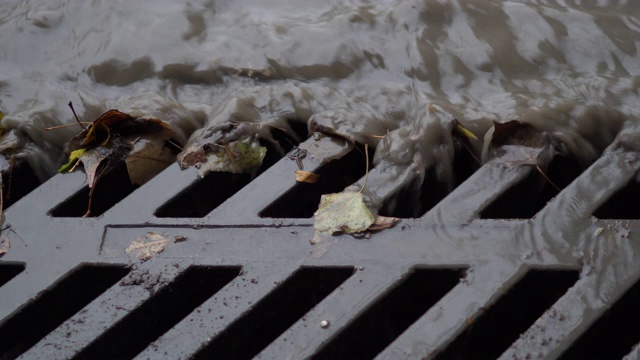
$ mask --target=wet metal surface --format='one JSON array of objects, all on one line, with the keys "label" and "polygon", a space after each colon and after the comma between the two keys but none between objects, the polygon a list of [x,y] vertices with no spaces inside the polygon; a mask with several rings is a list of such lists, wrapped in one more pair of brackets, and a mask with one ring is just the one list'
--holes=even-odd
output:
[{"label": "wet metal surface", "polygon": [[[538,269],[578,271],[580,279],[546,311],[504,352],[502,358],[556,358],[569,348],[640,276],[637,220],[598,220],[590,214],[639,170],[639,155],[615,150],[603,156],[530,220],[479,220],[477,204],[487,204],[531,169],[524,167],[512,169],[495,162],[489,163],[421,219],[405,219],[395,227],[373,235],[370,239],[356,239],[350,236],[329,237],[314,245],[308,243],[314,233],[310,219],[270,219],[257,216],[263,206],[278,197],[288,187],[271,174],[286,173],[292,180],[297,164],[286,157],[203,219],[156,218],[152,215],[158,206],[192,182],[189,172],[178,172],[176,163],[98,218],[50,218],[47,212],[83,185],[83,174],[56,176],[6,211],[6,221],[13,231],[7,234],[13,245],[1,263],[24,262],[27,268],[0,288],[0,318],[21,317],[21,307],[79,264],[123,264],[131,269],[129,274],[49,333],[21,356],[25,358],[70,358],[100,338],[101,334],[174,282],[190,265],[240,267],[240,274],[153,341],[139,345],[139,357],[187,358],[197,353],[272,292],[301,267],[321,268],[350,267],[355,273],[258,352],[258,358],[269,359],[313,357],[364,312],[417,269],[463,269],[459,282],[375,356],[382,358],[420,358],[434,356],[468,328],[528,272]],[[124,252],[132,241],[152,231],[170,240],[164,250],[143,263]],[[582,193],[596,181],[601,191],[588,197]],[[305,166],[312,168],[312,156],[306,157]],[[486,179],[501,179],[488,185]],[[504,311],[523,311],[513,307]]]},{"label": "wet metal surface", "polygon": [[[241,186],[213,178],[199,194],[197,170],[173,164],[139,188],[95,218],[78,218],[68,209],[85,209],[86,202],[72,196],[87,186],[83,172],[55,175],[6,210],[0,242],[0,358],[203,358],[221,353],[224,357],[269,359],[336,358],[422,359],[455,354],[474,359],[490,353],[505,359],[584,358],[583,353],[638,358],[640,314],[621,305],[638,300],[640,235],[637,198],[611,200],[622,188],[638,186],[640,139],[638,96],[640,9],[635,1],[392,1],[375,3],[314,1],[284,7],[277,1],[179,2],[163,1],[152,7],[135,2],[50,3],[30,1],[0,5],[0,111],[6,114],[1,125],[10,140],[31,141],[16,152],[44,182],[58,168],[63,145],[78,129],[43,132],[45,127],[73,121],[65,105],[73,99],[83,120],[90,121],[109,108],[164,119],[194,143],[229,127],[229,137],[253,137],[272,143],[275,129],[287,133],[289,145],[307,153],[268,151],[275,164]],[[551,187],[542,170],[485,157],[466,181],[456,171],[454,118],[481,139],[493,122],[520,119],[544,131],[555,151],[585,170],[547,203],[529,204],[517,196],[534,192],[521,184]],[[361,189],[372,210],[423,207],[427,212],[363,239],[329,235],[313,245],[313,214],[319,199],[307,195],[293,174],[302,167],[331,179],[331,185]],[[494,334],[490,318],[522,320],[525,325],[500,338],[478,341],[486,333]],[[522,283],[546,295],[545,289],[560,288],[539,312],[526,308],[531,294],[517,291]],[[419,198],[433,186],[449,194],[432,208]],[[143,238],[157,241],[143,260],[129,250]],[[476,154],[489,154],[488,141],[470,142]],[[369,144],[370,170],[365,177],[362,144]],[[516,206],[536,215],[528,219],[509,215]],[[372,338],[380,349],[349,345]],[[485,215],[499,201],[504,216]],[[603,322],[621,308],[621,321]],[[30,331],[38,322],[49,331]],[[234,347],[235,338],[253,346]],[[309,133],[299,137],[292,123]],[[169,203],[185,209],[161,210]],[[115,190],[105,183],[103,190],[110,196]],[[166,315],[173,306],[184,313]],[[220,206],[198,206],[211,200]],[[192,217],[189,206],[201,209]]]}]

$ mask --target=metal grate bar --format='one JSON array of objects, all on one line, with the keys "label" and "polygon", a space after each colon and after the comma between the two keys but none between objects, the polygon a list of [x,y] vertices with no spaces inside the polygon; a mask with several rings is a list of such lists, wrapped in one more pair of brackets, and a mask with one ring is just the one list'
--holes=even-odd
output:
[{"label": "metal grate bar", "polygon": [[478,317],[487,308],[527,271],[525,267],[520,267],[510,262],[505,261],[479,265],[469,269],[466,276],[460,284],[454,288],[383,351],[375,358],[380,359],[396,358],[403,359],[423,359],[441,349],[472,323],[474,318]]},{"label": "metal grate bar", "polygon": [[509,168],[494,160],[479,168],[473,175],[422,217],[423,220],[430,223],[447,224],[455,224],[468,223],[479,217],[479,214],[483,208],[487,206],[510,187],[516,184],[527,176],[533,169],[529,167],[525,167]]},{"label": "metal grate bar", "polygon": [[116,285],[112,287],[75,315],[71,317],[32,348],[24,354],[24,359],[39,358],[43,353],[50,354],[52,358],[70,358],[94,341],[97,337],[126,316],[130,311],[139,306],[153,296],[155,292],[170,284],[174,277],[186,269],[169,263],[159,268],[157,262],[153,267],[147,264],[140,264],[137,269],[132,271]]},{"label": "metal grate bar", "polygon": [[135,359],[144,359],[161,357],[168,359],[185,359],[190,357],[231,324],[240,316],[250,310],[255,303],[272,291],[298,268],[300,264],[290,263],[274,267],[272,263],[256,261],[244,264],[240,275],[217,293],[202,304],[193,312],[139,354]]},{"label": "metal grate bar", "polygon": [[[500,358],[504,360],[511,359],[518,354],[530,353],[539,358],[556,358],[563,352],[609,308],[610,308],[625,289],[620,286],[626,283],[633,284],[640,275],[640,264],[636,264],[633,269],[634,276],[630,278],[608,278],[602,283],[600,277],[582,277],[573,287],[568,290],[566,295],[559,299],[557,303],[545,312],[536,323],[517,340]],[[597,289],[608,289],[609,294],[605,299]]]},{"label": "metal grate bar", "polygon": [[[227,224],[273,224],[273,219],[261,219],[257,214],[296,184],[294,174],[298,168],[297,161],[284,157],[239,192],[217,208],[206,217],[206,221]],[[300,145],[301,148],[309,149],[305,158],[301,160],[306,171],[315,171],[322,166],[322,162],[327,158],[338,157],[344,155],[345,149],[341,144],[325,141],[318,143],[314,138],[310,138]],[[303,222],[310,223],[309,219]]]},{"label": "metal grate bar", "polygon": [[[377,299],[371,294],[379,294],[384,290],[396,283],[410,270],[406,267],[399,267],[383,263],[374,264],[370,262],[361,266],[352,262],[358,271],[341,286],[282,334],[255,358],[259,359],[306,358],[311,356],[322,346],[327,343],[332,336],[348,325],[354,315],[359,313]],[[322,321],[328,321],[328,327],[324,328],[321,325]]]}]

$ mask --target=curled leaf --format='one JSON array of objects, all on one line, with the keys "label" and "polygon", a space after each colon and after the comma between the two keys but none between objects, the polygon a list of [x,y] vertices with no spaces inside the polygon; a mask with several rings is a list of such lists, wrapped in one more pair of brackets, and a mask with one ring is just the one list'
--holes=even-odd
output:
[{"label": "curled leaf", "polygon": [[371,231],[378,231],[392,227],[400,221],[400,219],[396,217],[389,217],[378,215],[375,219],[374,223],[366,230]]},{"label": "curled leaf", "polygon": [[316,183],[320,176],[317,174],[309,171],[297,170],[295,174],[296,174],[296,182],[313,183],[311,184]]}]

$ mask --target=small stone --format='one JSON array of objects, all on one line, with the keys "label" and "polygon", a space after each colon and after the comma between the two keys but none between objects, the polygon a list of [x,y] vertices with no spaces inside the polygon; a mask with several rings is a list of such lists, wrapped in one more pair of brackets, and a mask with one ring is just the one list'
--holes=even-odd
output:
[{"label": "small stone", "polygon": [[330,326],[330,322],[327,320],[322,320],[320,323],[320,327],[324,329],[326,329]]}]

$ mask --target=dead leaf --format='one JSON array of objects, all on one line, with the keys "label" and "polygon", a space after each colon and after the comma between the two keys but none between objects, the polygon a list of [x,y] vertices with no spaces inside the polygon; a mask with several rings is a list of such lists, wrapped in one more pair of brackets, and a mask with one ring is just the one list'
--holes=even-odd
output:
[{"label": "dead leaf", "polygon": [[143,185],[169,165],[174,162],[176,156],[172,150],[165,145],[164,141],[160,141],[146,138],[138,140],[133,146],[133,148],[129,153],[125,160],[128,174],[132,184]]},{"label": "dead leaf", "polygon": [[267,149],[261,146],[256,139],[244,139],[246,140],[235,141],[222,145],[211,145],[211,150],[205,153],[205,161],[197,165],[199,176],[203,177],[208,173],[214,171],[237,173],[248,173],[259,167],[264,159]]},{"label": "dead leaf", "polygon": [[546,164],[549,159],[539,159],[549,151],[553,151],[550,140],[546,132],[536,129],[533,125],[514,120],[503,123],[494,122],[493,132],[489,143],[491,155],[491,157],[500,158],[501,162],[510,167],[525,165],[535,165]]},{"label": "dead leaf", "polygon": [[144,262],[152,258],[156,255],[164,251],[165,248],[169,241],[167,238],[154,232],[148,232],[147,234],[135,240],[125,249],[125,253],[138,259]]},{"label": "dead leaf", "polygon": [[180,235],[176,235],[174,238],[174,243],[178,243],[183,242],[187,240],[187,237],[185,236]]},{"label": "dead leaf", "polygon": [[90,124],[88,128],[70,140],[67,146],[68,162],[60,168],[60,172],[75,170],[78,164],[82,164],[86,175],[88,184],[91,189],[86,217],[90,215],[93,191],[102,174],[121,163],[125,162],[131,183],[137,185],[142,185],[173,162],[176,156],[175,146],[179,147],[182,139],[167,123],[155,118],[137,118],[113,109],[107,111]]},{"label": "dead leaf", "polygon": [[375,219],[364,202],[363,196],[361,192],[344,192],[332,194],[322,195],[319,207],[314,216],[316,221],[314,227],[316,231],[320,233],[331,234],[342,232],[350,234],[362,232],[366,230],[374,223]]},{"label": "dead leaf", "polygon": [[316,183],[320,176],[318,174],[308,171],[298,170],[295,172],[296,176],[296,181],[298,182],[311,183],[311,184]]},{"label": "dead leaf", "polygon": [[394,226],[400,221],[400,218],[394,217],[389,217],[378,215],[375,220],[373,224],[366,230],[371,231],[378,231],[393,227]]}]

